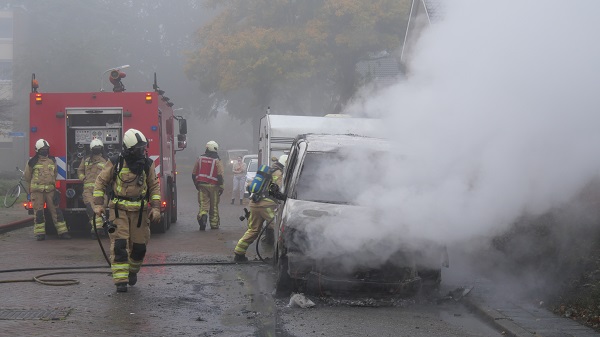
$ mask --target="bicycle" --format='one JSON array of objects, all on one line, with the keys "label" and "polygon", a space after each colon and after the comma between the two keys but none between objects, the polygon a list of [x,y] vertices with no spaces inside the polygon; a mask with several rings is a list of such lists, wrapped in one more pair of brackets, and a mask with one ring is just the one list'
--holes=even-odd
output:
[{"label": "bicycle", "polygon": [[17,171],[21,172],[21,176],[18,183],[14,186],[8,189],[4,198],[4,206],[7,208],[12,207],[20,197],[22,191],[27,191],[27,189],[24,185],[23,183],[24,171],[16,167]]}]

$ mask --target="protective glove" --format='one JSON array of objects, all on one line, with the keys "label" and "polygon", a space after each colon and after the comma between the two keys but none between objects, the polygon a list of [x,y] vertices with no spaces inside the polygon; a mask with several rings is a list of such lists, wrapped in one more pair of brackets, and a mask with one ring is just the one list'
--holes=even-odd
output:
[{"label": "protective glove", "polygon": [[93,208],[95,214],[100,217],[104,214],[105,208],[103,206],[99,205],[95,205]]},{"label": "protective glove", "polygon": [[155,208],[152,208],[149,215],[149,219],[152,223],[156,223],[155,224],[159,222],[161,218],[161,215],[159,209]]},{"label": "protective glove", "polygon": [[224,189],[221,185],[219,188],[218,195],[221,196],[224,190]]},{"label": "protective glove", "polygon": [[270,195],[273,196],[275,196],[279,190],[279,186],[277,184],[271,183],[268,190]]}]

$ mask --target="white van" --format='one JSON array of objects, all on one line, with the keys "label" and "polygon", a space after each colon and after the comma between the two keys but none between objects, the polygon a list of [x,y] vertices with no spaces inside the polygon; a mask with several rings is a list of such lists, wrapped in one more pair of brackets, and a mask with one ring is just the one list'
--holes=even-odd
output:
[{"label": "white van", "polygon": [[[383,126],[382,120],[376,119],[347,117],[347,115],[342,115],[347,118],[334,118],[334,116],[303,116],[281,115],[272,115],[268,114],[261,118],[259,130],[259,142],[258,157],[259,165],[271,165],[270,158],[274,157],[278,158],[283,154],[288,153],[292,143],[298,135],[317,133],[322,134],[349,134],[373,137],[379,136]],[[334,115],[337,117],[341,115]]]}]

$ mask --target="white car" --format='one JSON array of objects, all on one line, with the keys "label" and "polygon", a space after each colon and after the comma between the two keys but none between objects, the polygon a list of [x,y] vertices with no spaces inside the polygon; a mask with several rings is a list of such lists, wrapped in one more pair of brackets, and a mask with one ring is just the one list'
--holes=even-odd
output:
[{"label": "white car", "polygon": [[258,159],[258,154],[248,154],[243,156],[243,162],[246,168],[248,168],[249,164],[252,159]]},{"label": "white car", "polygon": [[234,161],[236,161],[238,157],[242,157],[248,154],[249,151],[245,149],[230,149],[232,150],[227,150],[228,164],[229,165],[233,165]]},{"label": "white car", "polygon": [[245,190],[244,196],[249,198],[249,194],[247,190],[248,185],[252,182],[255,176],[258,169],[258,160],[257,158],[255,159],[251,159],[247,167],[246,174],[246,178],[244,192]]}]

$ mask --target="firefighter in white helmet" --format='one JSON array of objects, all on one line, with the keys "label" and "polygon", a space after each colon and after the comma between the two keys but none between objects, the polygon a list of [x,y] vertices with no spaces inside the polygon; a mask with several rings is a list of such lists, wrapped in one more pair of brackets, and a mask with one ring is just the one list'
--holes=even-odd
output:
[{"label": "firefighter in white helmet", "polygon": [[45,203],[52,217],[56,229],[60,239],[71,239],[62,212],[59,208],[60,194],[55,187],[58,171],[55,157],[49,156],[49,152],[50,144],[44,139],[38,139],[35,144],[35,148],[36,154],[28,161],[25,169],[24,178],[29,185],[29,190],[35,217],[34,224],[34,234],[37,241],[41,241],[45,239],[45,224],[44,205]]},{"label": "firefighter in white helmet", "polygon": [[272,165],[269,169],[270,181],[265,182],[269,188],[266,188],[256,195],[251,195],[251,200],[249,204],[250,208],[250,213],[248,217],[248,228],[234,249],[234,262],[247,262],[246,252],[248,248],[257,238],[262,229],[265,220],[267,224],[265,243],[272,245],[274,242],[274,234],[272,225],[272,221],[275,216],[275,210],[278,204],[269,194],[269,191],[275,188],[278,192],[281,185],[284,165],[275,156],[272,159]]},{"label": "firefighter in white helmet", "polygon": [[96,179],[93,193],[94,201],[94,212],[99,216],[103,216],[105,209],[104,204],[105,190],[112,188],[112,192],[109,196],[109,221],[114,227],[109,229],[109,235],[111,243],[111,265],[113,280],[118,292],[127,292],[127,284],[134,286],[137,282],[137,274],[140,270],[145,255],[150,234],[149,220],[154,223],[161,221],[160,206],[160,188],[158,179],[156,175],[154,162],[146,156],[147,139],[138,129],[128,129],[123,136],[123,148],[120,155],[110,158]]},{"label": "firefighter in white helmet", "polygon": [[219,212],[218,208],[221,195],[224,189],[223,184],[224,167],[218,155],[218,144],[214,141],[209,141],[206,145],[205,153],[199,157],[194,166],[192,175],[194,183],[198,191],[198,195],[199,211],[197,215],[197,220],[201,230],[205,230],[207,223],[210,224],[211,229],[218,229],[220,225]]},{"label": "firefighter in white helmet", "polygon": [[[81,162],[77,170],[78,177],[83,183],[83,199],[90,222],[91,232],[91,238],[96,240],[96,231],[94,231],[93,223],[95,214],[93,208],[93,193],[95,182],[97,177],[104,167],[107,160],[104,150],[103,142],[99,139],[95,138],[89,143],[90,151],[90,155],[85,157]],[[103,221],[101,217],[96,216],[95,222],[99,233],[104,233],[104,229],[102,227]]]}]

